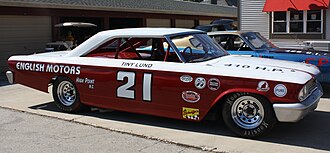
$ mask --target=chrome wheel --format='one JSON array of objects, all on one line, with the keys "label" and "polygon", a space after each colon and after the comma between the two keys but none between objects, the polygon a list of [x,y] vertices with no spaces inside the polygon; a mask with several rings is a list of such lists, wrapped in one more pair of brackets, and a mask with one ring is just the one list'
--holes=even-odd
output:
[{"label": "chrome wheel", "polygon": [[75,87],[71,82],[67,81],[64,81],[60,82],[57,88],[57,96],[61,104],[63,104],[65,106],[69,106],[73,105],[76,99],[77,95],[76,96],[76,91]]},{"label": "chrome wheel", "polygon": [[240,127],[244,129],[253,129],[257,127],[261,124],[264,119],[264,109],[262,103],[257,99],[251,96],[242,96],[235,100],[231,108],[231,116],[234,122]]}]

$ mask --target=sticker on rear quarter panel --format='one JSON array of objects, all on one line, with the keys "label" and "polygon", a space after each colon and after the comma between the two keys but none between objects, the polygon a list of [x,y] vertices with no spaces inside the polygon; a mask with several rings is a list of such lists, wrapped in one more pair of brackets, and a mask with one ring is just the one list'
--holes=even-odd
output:
[{"label": "sticker on rear quarter panel", "polygon": [[274,94],[278,97],[284,97],[287,93],[287,89],[285,85],[281,84],[277,84],[274,88]]},{"label": "sticker on rear quarter panel", "polygon": [[185,119],[195,120],[199,120],[199,109],[193,108],[189,108],[183,107],[182,110],[182,117]]}]

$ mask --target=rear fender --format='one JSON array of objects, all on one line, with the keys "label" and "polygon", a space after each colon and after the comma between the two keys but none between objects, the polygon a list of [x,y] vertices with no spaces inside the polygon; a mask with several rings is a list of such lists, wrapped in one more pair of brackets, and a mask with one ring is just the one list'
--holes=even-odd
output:
[{"label": "rear fender", "polygon": [[14,71],[14,77],[15,83],[18,83],[35,89],[38,90],[48,93],[48,86],[52,77],[50,74],[46,75],[41,75],[35,72],[19,71]]}]

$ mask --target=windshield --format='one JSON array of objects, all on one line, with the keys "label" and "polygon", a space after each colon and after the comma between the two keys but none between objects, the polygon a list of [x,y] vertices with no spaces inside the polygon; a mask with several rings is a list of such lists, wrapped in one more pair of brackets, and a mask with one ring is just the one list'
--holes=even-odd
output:
[{"label": "windshield", "polygon": [[179,54],[184,58],[186,62],[201,62],[209,60],[223,56],[229,54],[224,50],[215,42],[210,37],[205,34],[191,34],[193,35],[176,36],[171,38],[171,40],[177,48],[179,50]]},{"label": "windshield", "polygon": [[262,36],[261,35],[260,33],[256,32],[246,32],[248,33],[243,33],[242,35],[255,49],[270,50],[274,48],[278,48],[268,40]]}]

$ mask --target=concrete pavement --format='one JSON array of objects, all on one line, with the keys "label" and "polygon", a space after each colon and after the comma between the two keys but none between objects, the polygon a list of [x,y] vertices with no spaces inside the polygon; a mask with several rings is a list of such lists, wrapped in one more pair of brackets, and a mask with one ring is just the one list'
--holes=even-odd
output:
[{"label": "concrete pavement", "polygon": [[137,152],[142,153],[154,152],[161,153],[173,152],[180,153],[199,153],[204,151],[198,149],[175,145],[154,140],[151,140],[143,138],[111,131],[103,129],[65,121],[52,118],[46,117],[0,108],[0,152],[7,153],[31,153],[54,153],[77,152],[81,153],[104,152],[128,152],[133,153]]},{"label": "concrete pavement", "polygon": [[4,85],[0,87],[0,107],[8,108],[37,114],[85,124],[116,131],[153,139],[201,148],[209,150],[224,152],[261,153],[267,152],[272,153],[278,152],[285,153],[298,152],[302,153],[313,152],[326,152],[330,153],[330,100],[326,98],[322,98],[319,106],[316,111],[312,113],[299,123],[279,123],[268,136],[256,140],[244,139],[236,137],[223,125],[217,125],[221,123],[207,121],[199,123],[195,123],[176,120],[144,115],[135,114],[116,111],[106,112],[86,112],[79,114],[74,114],[62,113],[56,108],[50,95],[19,85]]}]

